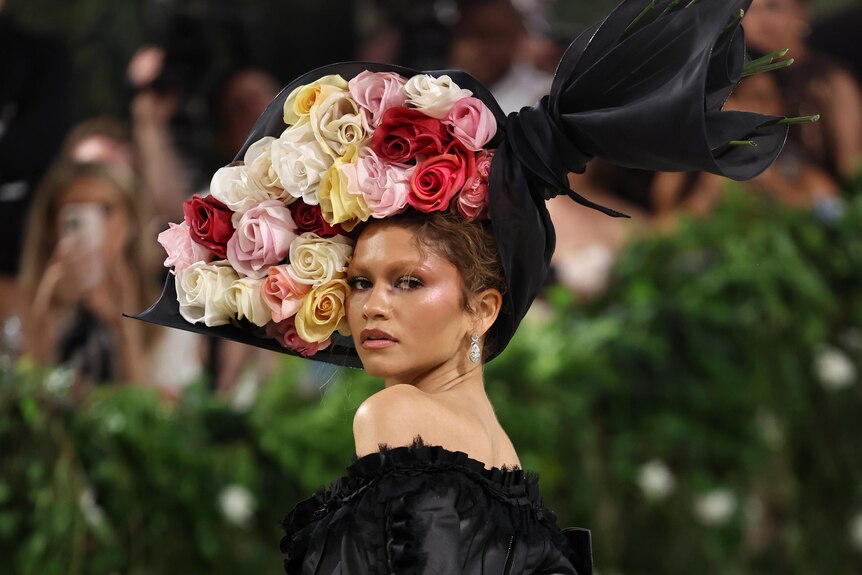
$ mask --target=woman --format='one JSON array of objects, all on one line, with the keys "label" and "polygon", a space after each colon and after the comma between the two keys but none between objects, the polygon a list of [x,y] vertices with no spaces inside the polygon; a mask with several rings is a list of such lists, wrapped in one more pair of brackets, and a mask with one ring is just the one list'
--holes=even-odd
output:
[{"label": "woman", "polygon": [[[175,274],[158,302],[138,318],[367,371],[384,379],[384,388],[361,404],[353,423],[357,458],[342,479],[300,504],[287,517],[282,545],[287,573],[527,573],[588,574],[591,570],[589,534],[583,530],[559,531],[552,513],[540,503],[536,479],[520,471],[518,454],[497,420],[483,388],[482,365],[502,353],[548,276],[555,236],[544,200],[563,194],[586,206],[620,216],[569,189],[566,177],[596,155],[632,167],[669,170],[703,170],[743,179],[763,171],[780,151],[787,130],[777,117],[719,111],[742,72],[744,49],[735,17],[746,1],[706,0],[686,5],[630,0],[572,44],[561,63],[550,94],[534,107],[506,117],[486,87],[464,72],[420,72],[383,64],[345,63],[313,70],[284,89],[259,119],[235,163],[216,172],[209,196],[188,201],[183,224],[172,225],[168,253]],[[644,46],[663,57],[643,60]]]}]

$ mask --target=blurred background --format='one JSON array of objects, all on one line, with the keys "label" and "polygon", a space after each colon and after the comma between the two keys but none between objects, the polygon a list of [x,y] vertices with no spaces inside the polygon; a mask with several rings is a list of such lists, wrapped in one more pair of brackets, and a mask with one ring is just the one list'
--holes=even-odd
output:
[{"label": "blurred background", "polygon": [[[462,67],[489,86],[507,113],[532,104],[548,90],[557,60],[573,38],[616,4],[602,0],[245,0],[0,0],[0,573],[105,575],[281,573],[279,520],[297,501],[341,475],[352,454],[351,422],[355,408],[380,385],[359,371],[339,370],[121,318],[153,303],[166,276],[155,236],[171,222],[183,221],[182,200],[208,189],[210,174],[232,160],[257,116],[285,83],[316,66],[356,58],[426,69]],[[488,390],[526,468],[539,472],[546,501],[562,524],[591,528],[598,574],[862,573],[862,151],[862,3],[850,0],[755,0],[743,23],[753,55],[790,47],[794,67],[745,80],[725,106],[793,116],[821,113],[820,123],[793,127],[785,152],[766,173],[742,185],[707,174],[654,173],[593,163],[570,184],[584,196],[632,215],[631,221],[606,218],[562,198],[549,203],[559,234],[553,279],[508,350],[485,370]]]}]

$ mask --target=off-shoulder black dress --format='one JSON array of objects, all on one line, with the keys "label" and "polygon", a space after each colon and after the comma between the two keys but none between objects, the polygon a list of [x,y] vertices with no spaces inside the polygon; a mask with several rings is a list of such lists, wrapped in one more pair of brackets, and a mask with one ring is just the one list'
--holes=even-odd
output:
[{"label": "off-shoulder black dress", "polygon": [[536,476],[517,469],[486,469],[483,464],[462,453],[424,444],[418,439],[412,446],[387,449],[361,457],[348,467],[347,474],[327,489],[298,504],[283,521],[286,534],[281,543],[288,575],[428,574],[526,574],[591,575],[590,531],[557,528],[555,515],[541,504]]}]

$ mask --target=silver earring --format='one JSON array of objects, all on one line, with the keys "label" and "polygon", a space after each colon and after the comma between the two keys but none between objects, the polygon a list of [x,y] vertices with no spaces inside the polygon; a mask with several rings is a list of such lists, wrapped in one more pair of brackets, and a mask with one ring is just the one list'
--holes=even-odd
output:
[{"label": "silver earring", "polygon": [[474,363],[478,363],[481,359],[481,350],[479,346],[479,336],[477,332],[473,332],[471,336],[471,341],[469,357],[470,361]]}]

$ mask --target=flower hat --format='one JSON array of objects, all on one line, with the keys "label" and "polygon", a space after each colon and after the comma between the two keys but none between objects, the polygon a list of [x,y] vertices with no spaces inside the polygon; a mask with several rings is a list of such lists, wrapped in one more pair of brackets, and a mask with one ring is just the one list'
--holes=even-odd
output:
[{"label": "flower hat", "polygon": [[745,53],[741,15],[751,0],[701,0],[697,2],[625,0],[613,13],[577,38],[562,57],[549,94],[536,105],[505,116],[489,91],[470,75],[459,71],[419,72],[398,66],[359,62],[333,64],[307,73],[283,89],[258,120],[234,163],[215,172],[209,195],[188,200],[184,206],[185,222],[173,224],[158,237],[168,254],[165,265],[173,269],[161,297],[140,319],[346,366],[361,367],[345,320],[346,272],[356,235],[363,223],[405,212],[457,211],[466,221],[489,220],[508,284],[503,307],[492,329],[497,353],[504,349],[547,277],[556,237],[544,201],[562,193],[582,205],[616,216],[623,215],[590,201],[568,187],[567,173],[584,171],[587,162],[596,155],[621,166],[664,171],[704,171],[744,180],[764,171],[781,151],[791,119],[720,109],[736,85],[745,75],[786,65],[779,53],[751,62]]}]

